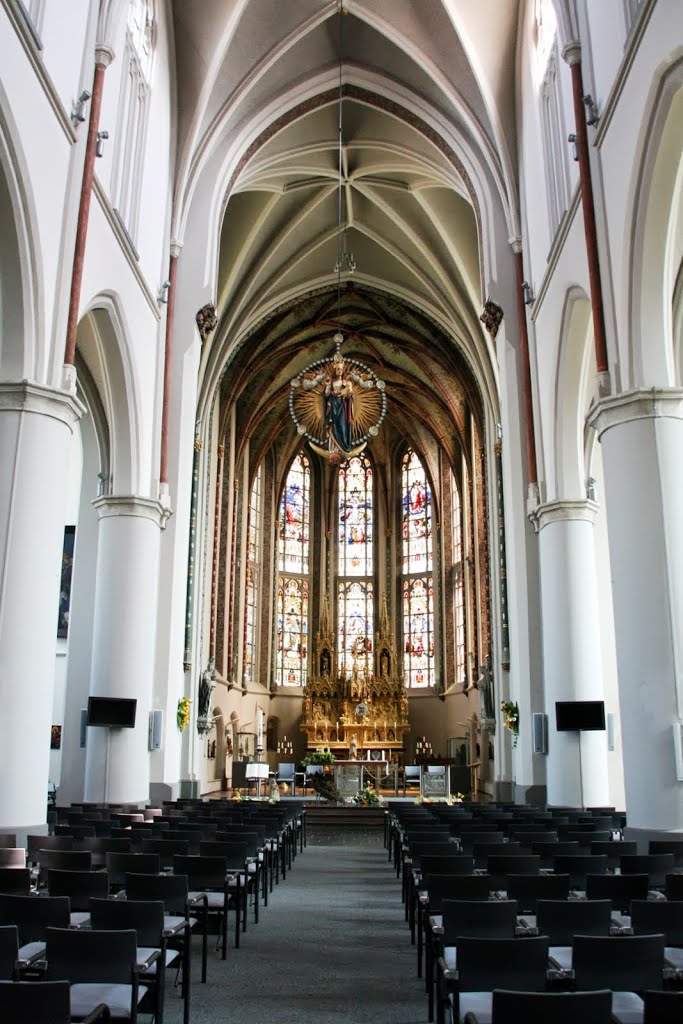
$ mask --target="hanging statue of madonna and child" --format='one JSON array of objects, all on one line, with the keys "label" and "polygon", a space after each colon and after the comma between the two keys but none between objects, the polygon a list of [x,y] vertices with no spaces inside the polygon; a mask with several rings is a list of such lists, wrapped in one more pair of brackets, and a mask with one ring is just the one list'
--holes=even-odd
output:
[{"label": "hanging statue of madonna and child", "polygon": [[300,434],[305,436],[314,450],[325,458],[337,462],[355,456],[364,449],[369,438],[376,436],[386,414],[385,382],[379,379],[369,367],[355,359],[344,359],[340,350],[343,335],[335,334],[336,352],[331,356],[312,363],[290,383],[289,410]]}]

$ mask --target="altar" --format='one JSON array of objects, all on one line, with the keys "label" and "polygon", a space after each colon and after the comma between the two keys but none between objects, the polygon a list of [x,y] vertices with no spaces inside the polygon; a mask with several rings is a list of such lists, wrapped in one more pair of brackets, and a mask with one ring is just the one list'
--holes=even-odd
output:
[{"label": "altar", "polygon": [[398,763],[385,760],[376,761],[372,760],[341,760],[334,763],[334,778],[336,787],[344,798],[354,797],[368,784],[378,792],[389,777],[394,790],[398,793]]},{"label": "altar", "polygon": [[403,750],[405,733],[409,731],[407,691],[393,636],[390,631],[386,601],[384,596],[380,617],[380,627],[374,638],[359,637],[351,654],[337,651],[337,634],[331,627],[327,600],[323,601],[320,632],[316,635],[316,655],[304,691],[304,712],[300,728],[305,733],[309,752],[328,748],[340,762],[370,764],[398,765],[399,755]]}]

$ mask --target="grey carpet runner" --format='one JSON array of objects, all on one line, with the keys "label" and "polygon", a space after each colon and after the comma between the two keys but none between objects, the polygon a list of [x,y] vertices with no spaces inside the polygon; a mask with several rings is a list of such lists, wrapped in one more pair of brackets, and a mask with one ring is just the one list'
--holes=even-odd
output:
[{"label": "grey carpet runner", "polygon": [[[403,916],[399,884],[382,848],[309,846],[297,858],[285,882],[276,887],[256,927],[251,916],[239,951],[230,946],[225,963],[211,948],[207,984],[199,984],[200,955],[197,938],[193,949],[192,1024],[324,1024],[343,1021],[352,1024],[423,1024],[427,1018],[423,984],[416,976],[416,957]],[[182,1001],[170,983],[167,989],[165,1024],[181,1024]]]}]

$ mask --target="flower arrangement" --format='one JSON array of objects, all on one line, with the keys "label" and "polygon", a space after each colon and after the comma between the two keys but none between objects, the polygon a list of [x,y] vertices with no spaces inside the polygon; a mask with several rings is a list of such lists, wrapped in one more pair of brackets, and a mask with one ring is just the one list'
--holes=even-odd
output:
[{"label": "flower arrangement", "polygon": [[501,709],[503,713],[503,721],[504,727],[508,729],[512,735],[512,741],[513,747],[516,747],[519,733],[519,710],[516,702],[508,701],[501,702]]},{"label": "flower arrangement", "polygon": [[190,706],[191,702],[188,697],[185,696],[179,699],[177,707],[177,725],[180,732],[182,733],[188,725],[190,720]]},{"label": "flower arrangement", "polygon": [[232,801],[236,803],[241,803],[243,799],[243,795],[241,789],[236,789],[232,795]]},{"label": "flower arrangement", "polygon": [[364,787],[358,792],[354,798],[354,803],[359,806],[364,806],[368,807],[375,806],[380,806],[382,802],[381,798],[370,784],[366,783]]},{"label": "flower arrangement", "polygon": [[305,766],[312,764],[331,764],[335,762],[335,757],[334,755],[328,746],[324,746],[319,749],[314,751],[303,759],[301,763]]}]

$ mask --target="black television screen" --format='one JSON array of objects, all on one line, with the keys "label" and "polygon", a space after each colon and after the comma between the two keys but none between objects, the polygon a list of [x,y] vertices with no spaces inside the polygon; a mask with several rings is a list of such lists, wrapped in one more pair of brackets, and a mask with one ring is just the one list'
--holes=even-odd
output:
[{"label": "black television screen", "polygon": [[603,701],[576,701],[572,702],[556,702],[556,725],[557,731],[586,731],[605,730],[605,713]]},{"label": "black television screen", "polygon": [[95,726],[125,728],[133,728],[135,724],[137,699],[123,698],[95,697],[90,696],[88,701],[87,718],[87,726]]}]

